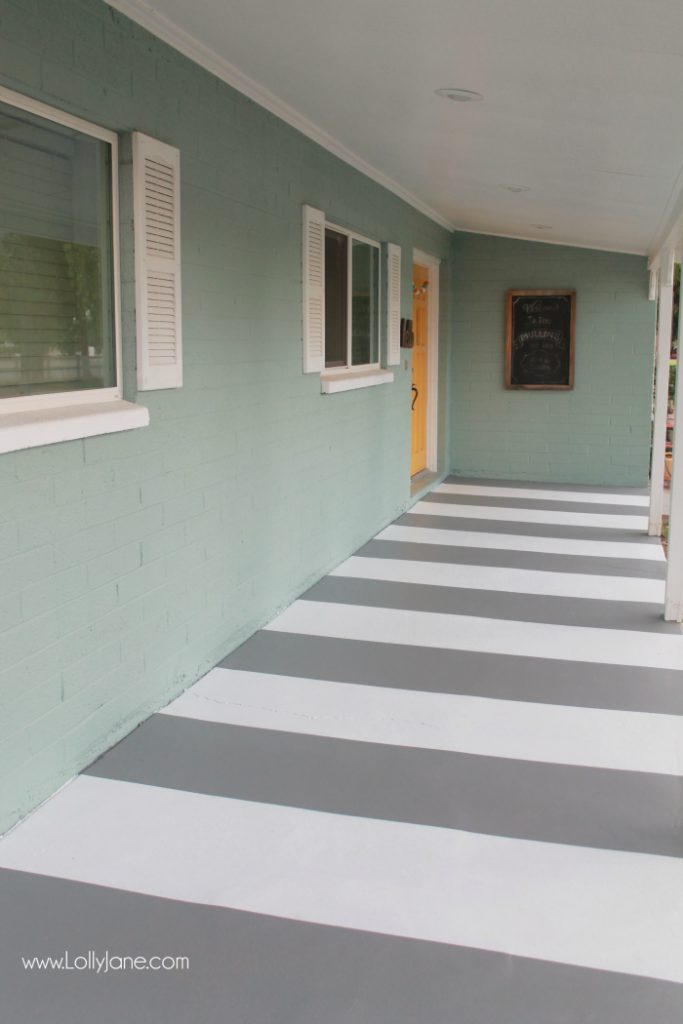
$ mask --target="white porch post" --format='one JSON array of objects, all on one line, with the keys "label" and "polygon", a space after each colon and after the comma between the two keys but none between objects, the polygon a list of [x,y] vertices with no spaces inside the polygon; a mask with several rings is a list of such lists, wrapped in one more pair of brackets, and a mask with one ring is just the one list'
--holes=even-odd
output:
[{"label": "white porch post", "polygon": [[650,504],[648,532],[652,536],[661,536],[662,527],[667,412],[673,299],[674,252],[670,250],[663,254],[660,273],[656,355],[654,412],[650,490]]},{"label": "white porch post", "polygon": [[669,532],[667,551],[667,570],[664,618],[669,621],[683,621],[683,388],[681,368],[683,329],[683,316],[679,312],[678,335],[678,365],[676,377],[676,383],[670,500]]}]

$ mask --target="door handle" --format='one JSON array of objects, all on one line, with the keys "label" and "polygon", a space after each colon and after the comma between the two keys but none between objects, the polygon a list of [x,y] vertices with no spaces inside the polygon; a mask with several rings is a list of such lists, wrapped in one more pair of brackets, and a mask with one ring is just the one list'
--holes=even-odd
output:
[{"label": "door handle", "polygon": [[417,387],[413,384],[411,389],[414,394],[411,405],[411,411],[414,410],[415,404],[419,396],[419,391]]}]

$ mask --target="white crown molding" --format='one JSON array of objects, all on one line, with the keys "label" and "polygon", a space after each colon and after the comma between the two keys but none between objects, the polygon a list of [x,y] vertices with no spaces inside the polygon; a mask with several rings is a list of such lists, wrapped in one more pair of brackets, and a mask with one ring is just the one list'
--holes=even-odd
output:
[{"label": "white crown molding", "polygon": [[530,242],[547,245],[562,246],[570,248],[578,248],[598,252],[605,252],[623,255],[639,256],[645,258],[648,254],[643,250],[635,250],[596,245],[585,243],[571,242],[563,240],[543,237],[487,231],[480,229],[469,229],[456,226],[453,230],[457,233],[469,234],[513,240]]},{"label": "white crown molding", "polygon": [[111,7],[117,10],[181,53],[255,102],[342,160],[399,197],[440,226],[452,231],[455,227],[449,220],[391,178],[368,163],[335,138],[302,115],[260,84],[190,35],[143,0],[103,0]]}]

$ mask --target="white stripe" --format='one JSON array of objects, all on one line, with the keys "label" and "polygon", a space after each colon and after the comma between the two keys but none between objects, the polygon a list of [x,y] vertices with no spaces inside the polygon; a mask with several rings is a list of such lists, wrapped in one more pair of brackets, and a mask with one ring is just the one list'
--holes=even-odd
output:
[{"label": "white stripe", "polygon": [[682,861],[672,858],[515,839],[250,802],[90,777],[81,776],[6,838],[0,847],[1,866],[193,903],[229,907],[277,917],[503,952],[515,955],[683,982]]},{"label": "white stripe", "polygon": [[165,714],[204,721],[372,743],[550,763],[683,776],[683,718],[669,715],[561,706],[369,686],[237,670],[216,668],[164,709]]},{"label": "white stripe", "polygon": [[647,532],[647,516],[615,515],[575,512],[563,512],[550,510],[468,505],[427,501],[419,501],[407,511],[412,514],[453,517],[474,519],[532,523],[537,524],[629,530]]},{"label": "white stripe", "polygon": [[445,493],[478,496],[538,500],[576,502],[623,506],[634,506],[648,508],[650,498],[646,495],[623,494],[600,492],[582,492],[567,490],[552,490],[529,487],[520,488],[516,487],[442,483],[434,489],[436,493],[440,492]]},{"label": "white stripe", "polygon": [[397,644],[495,653],[509,655],[683,670],[683,635],[539,623],[326,602],[298,600],[264,628],[269,630]]},{"label": "white stripe", "polygon": [[553,596],[610,601],[664,603],[665,581],[627,577],[563,573],[497,567],[352,556],[331,572],[330,576],[388,581],[393,582],[533,595]]},{"label": "white stripe", "polygon": [[661,544],[586,540],[501,534],[471,531],[390,525],[379,533],[375,539],[447,546],[538,552],[552,554],[643,560],[666,561]]}]

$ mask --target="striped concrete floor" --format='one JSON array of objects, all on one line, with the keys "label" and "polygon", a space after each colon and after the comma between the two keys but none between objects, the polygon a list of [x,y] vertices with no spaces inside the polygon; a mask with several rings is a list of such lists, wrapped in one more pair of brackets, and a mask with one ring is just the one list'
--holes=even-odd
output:
[{"label": "striped concrete floor", "polygon": [[[449,480],[365,546],[162,712],[154,716],[0,842],[3,1020],[10,1024],[108,1024],[125,1020],[169,1024],[623,1024],[680,1024],[683,1015],[683,634],[661,618],[665,567],[660,545],[646,536],[647,498],[642,492]],[[187,955],[190,973],[27,974],[18,957],[65,951]]]}]

